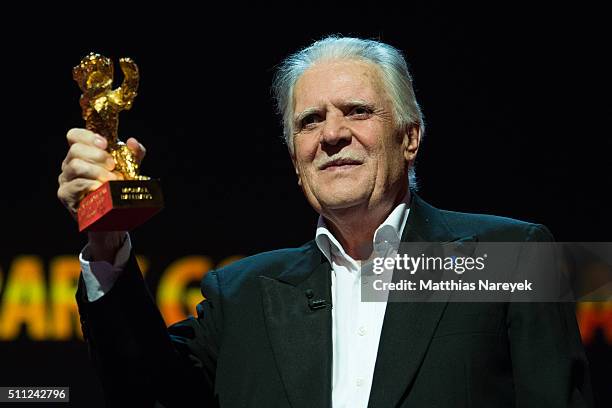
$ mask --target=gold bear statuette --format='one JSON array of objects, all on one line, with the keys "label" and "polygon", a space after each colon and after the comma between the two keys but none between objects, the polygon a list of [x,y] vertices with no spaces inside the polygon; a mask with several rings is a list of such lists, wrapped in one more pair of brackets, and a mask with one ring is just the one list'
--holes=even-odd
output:
[{"label": "gold bear statuette", "polygon": [[112,90],[114,74],[112,61],[108,58],[95,53],[91,53],[82,59],[79,65],[73,68],[73,77],[83,92],[80,98],[80,105],[82,109],[82,116],[86,123],[86,128],[104,137],[108,142],[107,150],[112,156],[116,163],[115,170],[121,172],[126,180],[148,180],[148,177],[139,175],[139,165],[134,156],[125,143],[121,142],[118,137],[118,121],[119,113],[123,110],[129,110],[132,106],[139,83],[139,73],[137,65],[129,58],[121,58],[119,62],[124,78],[122,85]]}]

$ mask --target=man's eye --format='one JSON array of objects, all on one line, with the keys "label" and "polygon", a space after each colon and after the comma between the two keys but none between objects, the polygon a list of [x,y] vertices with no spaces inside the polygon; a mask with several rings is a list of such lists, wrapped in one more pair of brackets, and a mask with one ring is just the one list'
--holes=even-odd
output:
[{"label": "man's eye", "polygon": [[302,128],[315,124],[320,122],[321,120],[320,116],[315,114],[313,114],[307,116],[301,120],[300,124]]},{"label": "man's eye", "polygon": [[365,106],[356,106],[350,111],[349,115],[364,116],[368,115],[372,113],[371,109]]}]

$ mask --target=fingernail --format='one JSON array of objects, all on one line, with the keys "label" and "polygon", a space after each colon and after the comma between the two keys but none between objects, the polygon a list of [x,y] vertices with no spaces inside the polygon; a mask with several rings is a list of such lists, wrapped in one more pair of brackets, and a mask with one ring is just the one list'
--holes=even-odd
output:
[{"label": "fingernail", "polygon": [[95,145],[101,148],[105,148],[106,142],[107,141],[103,138],[99,136],[96,136],[94,142]]},{"label": "fingernail", "polygon": [[110,171],[111,170],[115,167],[115,162],[113,158],[111,157],[106,159],[106,164]]}]

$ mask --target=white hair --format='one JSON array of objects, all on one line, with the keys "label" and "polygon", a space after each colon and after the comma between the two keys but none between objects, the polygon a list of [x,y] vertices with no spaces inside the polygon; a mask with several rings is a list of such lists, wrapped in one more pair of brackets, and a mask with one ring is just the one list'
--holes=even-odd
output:
[{"label": "white hair", "polygon": [[[401,129],[407,126],[418,126],[422,137],[425,129],[422,112],[416,100],[412,84],[412,78],[405,60],[400,51],[392,46],[378,41],[347,37],[333,36],[326,37],[289,56],[276,68],[272,88],[277,104],[277,112],[282,116],[284,141],[293,153],[293,120],[294,102],[293,93],[296,82],[305,71],[319,61],[334,59],[360,60],[374,64],[380,71],[385,89],[392,102],[397,129]],[[414,164],[409,170],[409,183],[411,188],[417,188]]]}]

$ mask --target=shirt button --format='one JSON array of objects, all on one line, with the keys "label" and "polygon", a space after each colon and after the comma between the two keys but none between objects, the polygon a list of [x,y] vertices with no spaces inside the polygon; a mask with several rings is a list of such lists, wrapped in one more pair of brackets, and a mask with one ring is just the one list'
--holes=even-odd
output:
[{"label": "shirt button", "polygon": [[363,326],[362,326],[358,329],[358,333],[360,336],[364,336],[365,335],[367,331],[365,327]]},{"label": "shirt button", "polygon": [[364,381],[362,378],[357,378],[356,381],[356,385],[357,387],[361,387],[363,385]]}]

